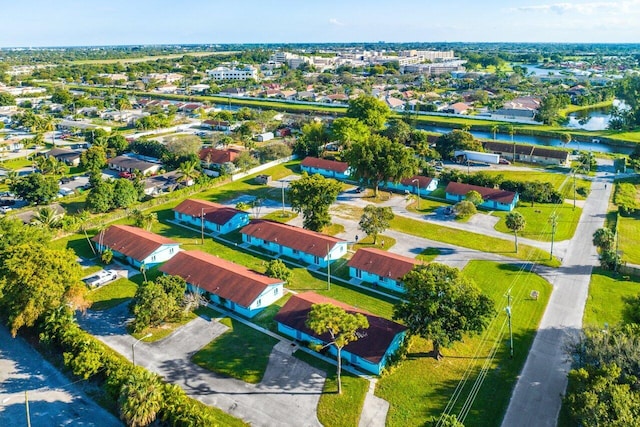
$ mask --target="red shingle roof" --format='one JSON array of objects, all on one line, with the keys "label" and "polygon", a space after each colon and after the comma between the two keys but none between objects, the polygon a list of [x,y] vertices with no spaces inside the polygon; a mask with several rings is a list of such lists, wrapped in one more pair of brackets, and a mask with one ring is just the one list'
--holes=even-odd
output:
[{"label": "red shingle roof", "polygon": [[176,212],[188,215],[199,219],[204,209],[204,217],[206,221],[220,225],[224,225],[236,215],[244,213],[243,211],[216,203],[202,200],[192,199],[186,199],[172,210]]},{"label": "red shingle roof", "polygon": [[375,274],[381,277],[388,277],[394,280],[399,280],[406,274],[413,269],[414,266],[421,263],[417,260],[374,248],[363,248],[358,250],[348,263],[348,267],[352,267]]},{"label": "red shingle roof", "polygon": [[473,185],[454,182],[450,182],[446,187],[445,192],[451,194],[464,196],[470,191],[476,191],[481,194],[484,200],[491,200],[506,204],[511,204],[513,201],[516,193],[509,191],[498,189],[489,188]]},{"label": "red shingle roof", "polygon": [[417,183],[413,182],[413,181],[417,179],[419,184],[420,189],[424,189],[427,188],[432,181],[433,178],[429,177],[421,176],[414,176],[410,178],[406,178],[401,180],[401,184],[405,185],[406,186],[413,186]]},{"label": "red shingle roof", "polygon": [[283,283],[282,280],[270,278],[250,270],[240,265],[222,259],[210,254],[199,251],[187,251],[179,253],[159,268],[161,272],[182,277],[188,283],[201,288],[211,293],[245,307],[249,307],[268,286]]},{"label": "red shingle roof", "polygon": [[213,148],[206,148],[199,151],[199,156],[200,160],[210,163],[215,164],[222,164],[226,163],[231,162],[238,157],[241,151],[232,149],[222,150],[217,149]]},{"label": "red shingle roof", "polygon": [[347,305],[335,300],[310,292],[305,292],[292,296],[282,308],[275,317],[276,321],[326,342],[330,341],[329,334],[318,335],[306,327],[306,320],[313,304],[329,303],[342,308],[351,313],[361,313],[366,317],[370,327],[363,331],[366,335],[354,342],[349,343],[345,348],[348,352],[355,354],[373,363],[379,363],[382,359],[397,334],[405,331],[406,327],[397,323]]},{"label": "red shingle roof", "polygon": [[288,247],[302,252],[323,258],[327,256],[328,248],[331,249],[339,242],[344,242],[344,240],[336,238],[312,231],[276,222],[264,220],[252,220],[251,223],[241,229],[241,233],[269,242],[275,242],[282,246]]},{"label": "red shingle roof", "polygon": [[172,240],[148,231],[135,227],[123,225],[112,225],[103,232],[102,236],[99,234],[93,237],[92,241],[99,243],[115,251],[139,261],[143,260],[163,245],[168,244],[177,246],[178,242]]},{"label": "red shingle roof", "polygon": [[323,169],[340,173],[345,173],[349,167],[348,163],[312,157],[306,157],[301,163],[302,167],[303,166],[314,168]]}]

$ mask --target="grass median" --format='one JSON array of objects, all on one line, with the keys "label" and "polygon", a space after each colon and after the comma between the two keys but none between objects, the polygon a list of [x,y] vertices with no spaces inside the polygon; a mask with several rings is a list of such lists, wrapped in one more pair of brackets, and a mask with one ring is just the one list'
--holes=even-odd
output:
[{"label": "grass median", "polygon": [[437,225],[404,217],[398,216],[391,221],[391,227],[396,230],[409,234],[424,238],[489,253],[493,253],[530,262],[537,263],[553,267],[557,267],[561,264],[557,258],[550,259],[550,254],[546,251],[523,244],[519,244],[519,251],[516,253],[514,249],[514,242],[467,231]]}]

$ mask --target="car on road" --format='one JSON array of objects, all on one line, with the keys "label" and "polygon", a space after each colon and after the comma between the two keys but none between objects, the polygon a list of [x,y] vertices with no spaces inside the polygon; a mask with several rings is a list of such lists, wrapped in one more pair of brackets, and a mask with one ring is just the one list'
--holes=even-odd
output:
[{"label": "car on road", "polygon": [[355,191],[357,193],[362,193],[365,189],[364,187],[360,186],[356,188]]},{"label": "car on road", "polygon": [[499,164],[505,165],[509,165],[512,163],[509,161],[505,159],[501,158],[499,160]]},{"label": "car on road", "polygon": [[8,206],[0,206],[0,213],[5,214],[12,210],[12,208]]},{"label": "car on road", "polygon": [[99,287],[104,285],[116,279],[117,279],[118,275],[116,271],[112,270],[102,270],[82,280],[88,285],[93,288]]}]

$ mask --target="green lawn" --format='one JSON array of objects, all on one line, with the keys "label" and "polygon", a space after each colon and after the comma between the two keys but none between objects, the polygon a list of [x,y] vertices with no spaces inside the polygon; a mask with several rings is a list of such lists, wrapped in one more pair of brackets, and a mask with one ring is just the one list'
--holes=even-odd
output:
[{"label": "green lawn", "polygon": [[604,327],[605,322],[612,326],[629,320],[625,318],[625,300],[636,296],[640,294],[640,278],[632,276],[624,276],[629,279],[624,279],[622,275],[617,275],[612,272],[596,268],[593,271],[589,288],[589,293],[585,309],[583,321],[584,326]]},{"label": "green lawn", "polygon": [[343,392],[341,395],[337,393],[337,382],[336,367],[321,360],[302,351],[298,350],[293,355],[312,366],[322,370],[326,373],[327,377],[323,389],[323,393],[318,404],[317,413],[319,421],[325,426],[338,427],[350,427],[357,426],[364,403],[369,384],[367,380],[353,375],[343,371],[341,374]]},{"label": "green lawn", "polygon": [[145,342],[153,342],[158,341],[168,336],[178,329],[197,317],[196,313],[189,313],[181,319],[177,321],[164,323],[158,326],[153,327],[149,327],[139,332],[130,334],[135,338],[138,339],[144,338],[148,333],[152,335],[142,340]]},{"label": "green lawn", "polygon": [[101,287],[88,293],[88,298],[92,303],[91,310],[107,310],[128,300],[134,296],[138,286],[139,285],[129,279],[121,278],[120,279]]},{"label": "green lawn", "polygon": [[622,257],[624,261],[635,264],[640,264],[640,215],[628,216],[619,215],[617,225],[618,223],[619,248],[622,252]]},{"label": "green lawn", "polygon": [[369,235],[363,238],[359,238],[358,243],[353,244],[353,251],[356,251],[361,248],[375,248],[383,250],[388,250],[396,244],[396,240],[390,236],[379,234],[376,243],[374,244],[373,236]]},{"label": "green lawn", "polygon": [[296,218],[298,214],[294,212],[285,210],[283,215],[282,211],[275,212],[265,215],[261,216],[260,219],[275,221],[283,223],[286,223]]},{"label": "green lawn", "polygon": [[[537,275],[520,271],[517,267],[482,261],[471,261],[463,272],[475,280],[479,287],[495,301],[497,314],[496,319],[485,333],[487,340],[483,345],[482,337],[466,337],[463,343],[458,343],[450,349],[444,349],[445,358],[438,362],[429,355],[432,350],[431,342],[417,338],[406,359],[388,375],[381,378],[376,388],[376,395],[390,402],[390,409],[386,422],[386,426],[423,426],[428,418],[440,416],[466,370],[470,369],[469,381],[464,385],[460,398],[454,407],[454,413],[458,412],[478,375],[478,371],[490,352],[492,343],[497,340],[500,345],[494,358],[490,363],[488,373],[466,419],[467,425],[480,426],[496,426],[502,418],[509,401],[512,389],[523,366],[540,320],[551,292],[551,286]],[[514,350],[514,359],[509,358],[509,338],[504,309],[506,302],[505,294],[510,288],[512,295]],[[536,290],[540,293],[537,301],[529,298],[530,290]]]},{"label": "green lawn", "polygon": [[220,374],[239,379],[249,383],[256,384],[261,381],[268,364],[270,354],[274,345],[279,341],[262,333],[236,320],[224,317],[220,322],[231,328],[226,332],[211,342],[193,356],[193,362],[204,368]]},{"label": "green lawn", "polygon": [[549,253],[545,251],[526,245],[520,244],[518,254],[514,250],[514,242],[510,240],[499,239],[479,234],[428,223],[404,217],[396,217],[391,223],[392,228],[405,233],[410,234],[429,239],[486,252],[503,254],[503,255],[551,266],[556,267],[560,265],[559,259],[555,258],[549,261]]},{"label": "green lawn", "polygon": [[334,236],[341,233],[345,231],[345,227],[341,224],[333,223],[321,229],[322,233],[332,236]]},{"label": "green lawn", "polygon": [[[558,217],[555,236],[555,241],[567,240],[572,238],[574,234],[582,213],[582,209],[578,206],[574,210],[572,205],[566,203],[562,205],[544,204],[535,204],[532,208],[530,204],[518,206],[515,210],[524,216],[526,223],[525,229],[519,233],[520,236],[541,241],[551,241],[552,233],[552,227],[549,219],[552,213],[556,213]],[[512,234],[505,224],[505,218],[509,212],[494,211],[493,215],[500,217],[500,221],[496,224],[495,229],[498,231]]]},{"label": "green lawn", "polygon": [[33,162],[25,157],[20,157],[22,158],[17,158],[9,160],[6,160],[0,163],[0,167],[12,170],[16,170],[33,165]]}]

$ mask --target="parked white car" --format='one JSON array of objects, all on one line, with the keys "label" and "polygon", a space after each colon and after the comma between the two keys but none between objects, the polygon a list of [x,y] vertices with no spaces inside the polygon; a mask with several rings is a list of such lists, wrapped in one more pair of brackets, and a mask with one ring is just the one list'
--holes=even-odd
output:
[{"label": "parked white car", "polygon": [[113,270],[102,270],[88,277],[83,279],[84,282],[91,287],[95,288],[106,284],[118,278],[118,274]]}]

